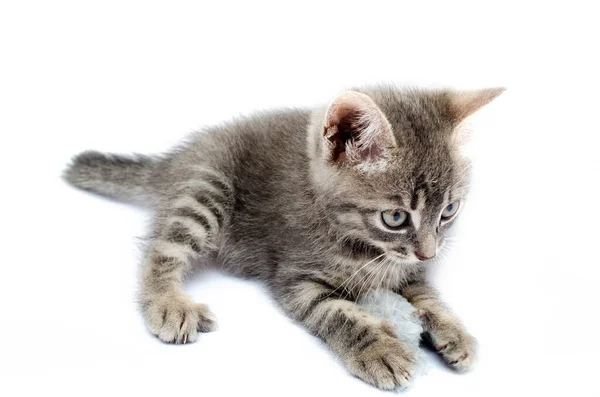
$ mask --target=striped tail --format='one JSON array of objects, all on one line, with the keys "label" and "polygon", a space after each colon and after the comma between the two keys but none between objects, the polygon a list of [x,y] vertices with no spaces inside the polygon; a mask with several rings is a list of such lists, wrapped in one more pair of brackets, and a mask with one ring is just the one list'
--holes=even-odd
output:
[{"label": "striped tail", "polygon": [[157,192],[151,183],[160,159],[154,156],[134,155],[129,156],[110,154],[93,151],[86,151],[75,156],[70,164],[64,172],[63,177],[68,183],[79,188],[123,201],[144,204],[150,204],[156,200]]}]

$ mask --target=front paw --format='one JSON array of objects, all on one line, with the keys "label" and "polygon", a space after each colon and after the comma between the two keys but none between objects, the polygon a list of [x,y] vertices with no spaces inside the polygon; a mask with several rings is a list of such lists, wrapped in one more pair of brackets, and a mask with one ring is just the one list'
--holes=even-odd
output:
[{"label": "front paw", "polygon": [[477,347],[477,343],[476,339],[463,329],[444,329],[429,333],[432,344],[435,349],[449,366],[460,372],[467,372],[473,369],[476,359]]},{"label": "front paw", "polygon": [[382,333],[379,335],[375,336],[356,347],[347,361],[347,366],[351,373],[365,381],[381,389],[387,390],[402,389],[408,387],[412,381],[413,373],[416,367],[416,354],[412,351],[402,342],[394,337],[390,336],[386,333]]},{"label": "front paw", "polygon": [[216,319],[206,305],[192,302],[186,298],[179,296],[165,295],[142,301],[142,310],[147,327],[151,333],[163,341],[169,343],[184,344],[192,342],[197,339],[198,332],[209,332],[215,330],[217,326]]}]

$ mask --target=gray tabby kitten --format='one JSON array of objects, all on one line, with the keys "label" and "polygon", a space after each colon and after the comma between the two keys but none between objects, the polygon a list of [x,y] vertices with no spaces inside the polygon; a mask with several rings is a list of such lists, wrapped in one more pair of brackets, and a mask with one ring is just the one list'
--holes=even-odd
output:
[{"label": "gray tabby kitten", "polygon": [[463,137],[458,124],[502,92],[503,88],[461,92],[448,90],[399,90],[388,86],[346,92],[334,99],[329,106],[312,110],[286,110],[264,113],[207,129],[179,148],[161,156],[126,156],[88,152],[77,155],[65,173],[66,180],[80,188],[122,200],[150,204],[157,213],[141,270],[140,307],[149,331],[165,342],[188,343],[197,339],[198,333],[216,330],[215,318],[206,305],[193,302],[183,290],[184,278],[196,268],[215,262],[237,275],[263,280],[286,313],[333,349],[351,373],[384,390],[407,386],[415,364],[416,351],[395,337],[392,324],[369,314],[354,302],[367,290],[386,287],[401,294],[424,314],[428,339],[449,365],[461,371],[470,369],[474,361],[476,341],[444,305],[426,279],[428,263],[442,247],[445,234],[455,220],[468,189],[469,161],[459,153]]}]

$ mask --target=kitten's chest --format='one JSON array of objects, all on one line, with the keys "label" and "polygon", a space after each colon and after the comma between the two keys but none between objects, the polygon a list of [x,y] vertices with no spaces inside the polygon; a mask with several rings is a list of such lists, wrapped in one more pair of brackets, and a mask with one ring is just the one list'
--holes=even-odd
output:
[{"label": "kitten's chest", "polygon": [[351,295],[358,298],[370,290],[387,289],[395,290],[415,279],[420,274],[421,270],[418,266],[401,264],[385,255],[368,259],[359,260],[355,259],[350,259],[345,262],[334,267],[327,271],[328,275],[334,279],[336,286],[344,289]]}]

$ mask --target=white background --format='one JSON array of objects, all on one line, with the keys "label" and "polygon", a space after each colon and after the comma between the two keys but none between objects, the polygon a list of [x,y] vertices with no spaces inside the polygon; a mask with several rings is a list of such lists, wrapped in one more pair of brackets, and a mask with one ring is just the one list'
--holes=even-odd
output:
[{"label": "white background", "polygon": [[598,243],[599,108],[598,13],[584,3],[482,2],[474,4],[411,2],[298,2],[258,3],[115,1],[90,2],[2,1],[0,8],[0,170],[1,176],[0,395],[195,395],[212,396],[247,395],[372,396],[385,394],[348,375],[322,344],[286,318],[258,284],[213,273],[202,274],[188,286],[195,300],[208,303],[220,319],[220,329],[187,346],[163,345],[148,334],[134,304],[139,241],[151,216],[148,212],[77,191],[58,178],[70,156],[84,149],[150,153],[166,150],[196,128],[264,108],[323,104],[344,88],[363,83],[392,82],[400,84],[473,88],[504,85],[508,91],[473,118],[475,169],[472,196],[463,213],[457,244],[435,274],[441,293],[481,342],[479,367],[467,376],[454,374],[429,355],[429,373],[417,379],[409,396],[600,395],[597,379],[599,346],[598,307],[599,272]]}]

